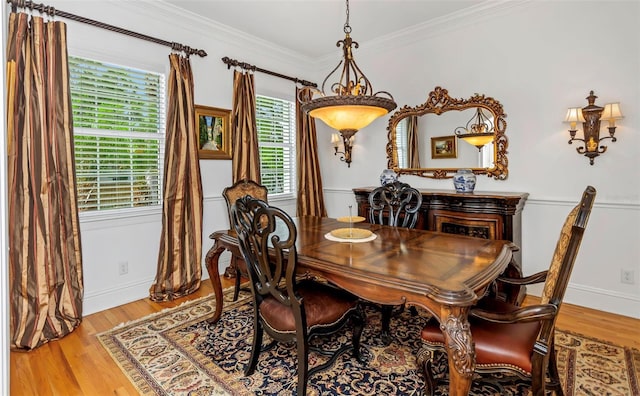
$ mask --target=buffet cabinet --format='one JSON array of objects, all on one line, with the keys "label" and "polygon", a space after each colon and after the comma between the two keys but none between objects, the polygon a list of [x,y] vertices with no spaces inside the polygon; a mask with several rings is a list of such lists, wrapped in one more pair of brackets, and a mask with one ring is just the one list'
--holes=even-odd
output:
[{"label": "buffet cabinet", "polygon": [[[458,193],[454,191],[427,189],[418,189],[421,193],[423,199],[417,222],[416,228],[434,231],[465,235],[480,238],[509,240],[521,248],[521,215],[528,193],[508,192],[487,192],[475,191],[471,193]],[[357,203],[359,216],[369,219],[369,205],[368,196],[375,187],[353,188]],[[521,250],[514,252],[514,261],[510,270],[510,276],[521,275]],[[519,300],[523,297],[524,288],[520,292]]]}]

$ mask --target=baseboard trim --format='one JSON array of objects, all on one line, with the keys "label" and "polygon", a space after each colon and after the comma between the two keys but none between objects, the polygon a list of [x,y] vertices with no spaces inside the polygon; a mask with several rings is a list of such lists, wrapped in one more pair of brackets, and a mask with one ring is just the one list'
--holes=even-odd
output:
[{"label": "baseboard trim", "polygon": [[[626,316],[633,318],[640,319],[640,297],[632,294],[615,292],[583,285],[575,284],[569,284],[566,291],[564,302],[571,304],[615,314]],[[527,286],[527,293],[536,296],[540,296],[542,292],[542,286]]]},{"label": "baseboard trim", "polygon": [[[85,316],[121,305],[149,297],[149,289],[155,279],[152,278],[134,281],[127,283],[119,284],[115,287],[92,293],[85,293],[83,303],[83,315]],[[230,254],[226,252],[221,255],[218,264],[219,273],[222,275],[230,263]],[[209,279],[208,274],[205,267],[203,265],[202,274],[202,281]]]},{"label": "baseboard trim", "polygon": [[140,280],[140,281],[122,284],[117,287],[103,290],[95,293],[85,294],[83,304],[83,314],[84,316],[138,300],[149,297],[149,288],[153,282],[153,279]]}]

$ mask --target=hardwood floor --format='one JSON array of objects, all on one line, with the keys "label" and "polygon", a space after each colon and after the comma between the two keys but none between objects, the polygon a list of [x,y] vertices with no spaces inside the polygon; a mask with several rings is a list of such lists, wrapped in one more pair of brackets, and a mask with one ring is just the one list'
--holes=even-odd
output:
[{"label": "hardwood floor", "polygon": [[[205,296],[213,291],[208,280],[203,282],[201,289],[192,295],[173,302],[157,303],[144,299],[87,316],[76,330],[61,340],[50,342],[31,352],[10,352],[10,385],[11,395],[19,396],[34,395],[42,396],[51,395],[85,395],[89,396],[104,395],[137,395],[138,393],[96,338],[96,334],[110,329],[121,323],[140,318],[166,308],[177,306],[187,300]],[[640,320],[598,311],[572,305],[564,304],[557,324],[559,328],[606,340],[640,349],[640,337],[638,333],[640,326]],[[538,301],[537,297],[526,296],[525,304],[533,304]],[[223,278],[223,288],[233,285],[230,280]]]}]

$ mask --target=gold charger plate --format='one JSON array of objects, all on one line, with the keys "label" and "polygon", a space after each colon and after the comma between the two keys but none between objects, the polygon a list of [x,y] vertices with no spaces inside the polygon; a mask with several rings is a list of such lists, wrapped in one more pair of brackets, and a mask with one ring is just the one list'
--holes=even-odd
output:
[{"label": "gold charger plate", "polygon": [[373,233],[369,230],[357,228],[340,228],[331,231],[330,234],[335,237],[343,239],[363,239],[371,236]]},{"label": "gold charger plate", "polygon": [[341,222],[345,222],[347,223],[351,222],[352,223],[356,223],[365,221],[365,218],[361,216],[343,216],[345,217],[341,217],[337,218],[337,221]]}]

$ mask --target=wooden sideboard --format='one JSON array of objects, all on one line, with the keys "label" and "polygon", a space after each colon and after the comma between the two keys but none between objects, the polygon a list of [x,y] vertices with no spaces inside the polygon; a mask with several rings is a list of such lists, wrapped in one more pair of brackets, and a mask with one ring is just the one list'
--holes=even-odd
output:
[{"label": "wooden sideboard", "polygon": [[[418,189],[422,195],[423,199],[416,227],[427,230],[459,234],[488,239],[502,239],[514,242],[517,246],[521,248],[521,214],[529,193],[509,192],[489,192],[475,191],[471,193],[458,193],[454,191],[429,189]],[[353,188],[358,207],[358,215],[369,219],[369,205],[368,198],[369,194],[375,187]],[[514,255],[516,269],[521,275],[521,251],[516,251]]]}]

